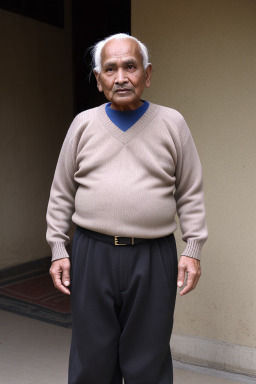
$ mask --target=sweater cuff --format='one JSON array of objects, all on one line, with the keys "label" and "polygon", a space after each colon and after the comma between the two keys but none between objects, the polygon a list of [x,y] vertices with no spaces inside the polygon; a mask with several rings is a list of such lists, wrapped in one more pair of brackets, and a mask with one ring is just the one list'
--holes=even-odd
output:
[{"label": "sweater cuff", "polygon": [[60,242],[56,243],[53,243],[52,248],[52,260],[50,261],[54,261],[60,259],[69,257],[69,255],[67,251],[64,243]]},{"label": "sweater cuff", "polygon": [[184,251],[181,255],[184,256],[186,256],[194,258],[198,260],[201,260],[201,250],[203,246],[204,242],[192,239],[190,239],[187,241],[187,245]]}]

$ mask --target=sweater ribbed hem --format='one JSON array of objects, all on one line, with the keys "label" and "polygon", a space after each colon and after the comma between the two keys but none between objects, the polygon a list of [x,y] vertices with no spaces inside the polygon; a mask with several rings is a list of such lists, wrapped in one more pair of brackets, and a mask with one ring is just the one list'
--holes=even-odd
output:
[{"label": "sweater ribbed hem", "polygon": [[57,242],[53,244],[51,248],[52,250],[52,260],[50,261],[54,261],[60,259],[69,257],[69,256],[64,243],[62,242]]},{"label": "sweater ribbed hem", "polygon": [[187,243],[187,245],[184,251],[183,253],[182,251],[182,256],[186,256],[194,258],[198,260],[201,260],[201,250],[203,246],[204,242],[196,240],[188,240]]}]

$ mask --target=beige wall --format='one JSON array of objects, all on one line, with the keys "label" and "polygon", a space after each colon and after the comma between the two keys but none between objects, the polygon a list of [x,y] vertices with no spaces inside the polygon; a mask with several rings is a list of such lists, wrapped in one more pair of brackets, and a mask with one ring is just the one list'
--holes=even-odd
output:
[{"label": "beige wall", "polygon": [[[154,69],[151,88],[143,96],[151,101],[177,109],[184,115],[191,129],[204,169],[205,190],[209,232],[209,240],[204,249],[202,262],[203,274],[198,288],[186,297],[178,298],[176,310],[174,333],[210,339],[238,345],[256,348],[256,256],[254,246],[256,231],[256,179],[255,175],[256,163],[256,5],[254,0],[132,0],[132,34],[147,44],[149,48]],[[184,247],[177,232],[179,253]],[[254,369],[256,373],[256,365],[254,360]]]},{"label": "beige wall", "polygon": [[[65,19],[65,30],[10,12],[0,10],[0,49],[1,53],[0,68],[0,127],[1,131],[0,150],[1,207],[0,224],[1,231],[0,240],[0,269],[50,255],[50,250],[45,240],[45,214],[51,182],[61,143],[72,117],[72,78],[71,23],[70,16]],[[66,0],[66,10],[70,3]]]}]

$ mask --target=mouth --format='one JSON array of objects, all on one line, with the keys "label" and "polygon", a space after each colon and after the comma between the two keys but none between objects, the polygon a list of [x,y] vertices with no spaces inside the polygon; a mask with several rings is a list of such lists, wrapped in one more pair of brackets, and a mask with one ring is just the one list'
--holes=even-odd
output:
[{"label": "mouth", "polygon": [[121,94],[125,94],[131,92],[131,89],[125,88],[119,88],[121,89],[117,89],[116,88],[115,93]]}]

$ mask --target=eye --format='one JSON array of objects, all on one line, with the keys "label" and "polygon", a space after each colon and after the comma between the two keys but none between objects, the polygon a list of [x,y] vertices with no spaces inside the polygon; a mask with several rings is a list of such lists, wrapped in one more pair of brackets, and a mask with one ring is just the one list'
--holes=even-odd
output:
[{"label": "eye", "polygon": [[109,69],[108,67],[106,71],[109,72],[113,71],[113,68],[110,67]]},{"label": "eye", "polygon": [[128,69],[134,69],[135,67],[133,64],[129,64],[128,67]]}]

